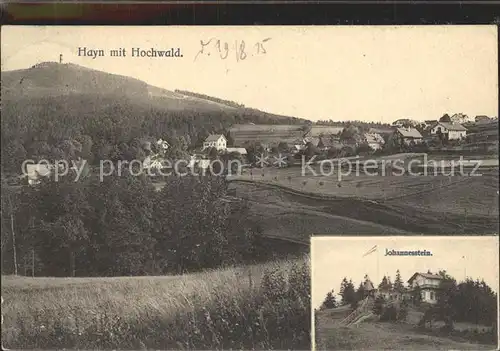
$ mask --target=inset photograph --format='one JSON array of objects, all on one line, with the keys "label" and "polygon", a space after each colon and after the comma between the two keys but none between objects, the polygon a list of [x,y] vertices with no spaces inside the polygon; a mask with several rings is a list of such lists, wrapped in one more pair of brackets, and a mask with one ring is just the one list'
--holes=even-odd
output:
[{"label": "inset photograph", "polygon": [[346,237],[316,236],[311,239],[312,293],[313,326],[312,331],[313,350],[496,350],[498,345],[499,240],[497,236],[466,237]]}]

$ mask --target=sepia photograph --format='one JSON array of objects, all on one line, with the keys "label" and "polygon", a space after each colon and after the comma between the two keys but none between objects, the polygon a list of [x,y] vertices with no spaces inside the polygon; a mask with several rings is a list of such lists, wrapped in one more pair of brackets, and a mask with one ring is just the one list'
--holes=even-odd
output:
[{"label": "sepia photograph", "polygon": [[[316,233],[336,236],[499,235],[498,184],[498,35],[496,26],[287,26],[189,27],[167,26],[3,26],[1,34],[1,256],[2,346],[11,349],[187,349],[282,349],[305,350],[311,348],[311,236]],[[372,286],[377,287],[380,279],[369,274]],[[435,272],[453,267],[428,267]],[[326,277],[325,284],[338,283]],[[415,273],[428,271],[417,266]]]},{"label": "sepia photograph", "polygon": [[341,237],[313,236],[311,240],[312,292],[312,307],[314,311],[314,350],[496,350],[498,343],[499,236],[393,237]]}]

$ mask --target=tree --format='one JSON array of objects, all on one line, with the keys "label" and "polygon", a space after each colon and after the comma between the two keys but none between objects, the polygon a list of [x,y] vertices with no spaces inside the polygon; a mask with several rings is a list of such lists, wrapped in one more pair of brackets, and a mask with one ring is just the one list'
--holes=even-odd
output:
[{"label": "tree", "polygon": [[209,158],[213,160],[217,158],[218,156],[218,152],[216,148],[212,147],[213,148],[208,149],[208,154]]},{"label": "tree", "polygon": [[227,141],[227,146],[230,147],[234,146],[234,139],[231,134],[230,131],[228,131],[225,136]]},{"label": "tree", "polygon": [[469,119],[470,118],[466,115],[462,113],[457,113],[452,116],[451,115],[451,120],[453,123],[457,123],[462,124],[468,121]]},{"label": "tree", "polygon": [[419,285],[415,285],[417,286],[412,290],[411,297],[414,305],[418,307],[419,306],[420,306],[422,299],[422,294],[421,289]]},{"label": "tree", "polygon": [[374,302],[374,303],[372,311],[374,314],[380,316],[383,312],[385,302],[384,298],[380,295],[378,296],[377,296]]},{"label": "tree", "polygon": [[404,291],[404,285],[402,281],[399,269],[396,272],[395,280],[393,285],[393,289],[398,292],[401,293]]},{"label": "tree", "polygon": [[341,285],[340,295],[342,296],[342,305],[349,305],[355,302],[356,302],[356,294],[354,286],[352,282],[352,280],[347,281],[345,277]]},{"label": "tree", "polygon": [[348,126],[344,127],[340,135],[340,140],[342,141],[353,140],[357,140],[357,138],[359,138],[360,131],[358,127],[354,125],[350,124]]},{"label": "tree", "polygon": [[356,152],[357,154],[368,153],[373,151],[373,149],[366,143],[362,143],[364,144],[361,144],[357,147]]},{"label": "tree", "polygon": [[363,300],[365,297],[365,292],[364,288],[363,283],[360,283],[360,284],[357,290],[356,291],[356,300],[359,301]]},{"label": "tree", "polygon": [[91,163],[93,162],[94,154],[93,156],[92,149],[93,143],[92,138],[88,135],[81,135],[77,137],[77,139],[81,145],[81,147],[80,156],[84,159]]},{"label": "tree", "polygon": [[440,288],[437,293],[437,302],[434,307],[435,313],[435,318],[444,321],[446,329],[453,330],[453,321],[455,313],[453,306],[456,296],[457,292],[457,288],[455,279],[447,274],[446,271],[440,271],[439,274],[442,278],[440,284]]},{"label": "tree", "polygon": [[320,308],[323,309],[327,309],[336,308],[337,306],[334,290],[332,288],[332,290],[328,292]]},{"label": "tree", "polygon": [[27,156],[27,152],[22,143],[17,140],[11,141],[13,142],[8,142],[6,147],[2,149],[2,165],[5,170],[13,171],[19,173],[22,163],[26,160]]},{"label": "tree", "polygon": [[400,321],[405,321],[407,317],[408,313],[408,304],[406,301],[402,301],[397,312],[397,320]]},{"label": "tree", "polygon": [[282,141],[280,143],[279,141],[278,148],[279,152],[287,152],[289,151],[289,147],[287,143]]},{"label": "tree", "polygon": [[306,145],[304,152],[306,159],[310,159],[311,158],[315,155],[319,154],[319,150],[318,149],[312,142],[308,142]]},{"label": "tree", "polygon": [[390,278],[384,275],[381,282],[378,286],[378,289],[381,290],[389,291],[392,290],[392,285],[390,281]]},{"label": "tree", "polygon": [[439,120],[439,122],[446,122],[450,123],[452,122],[451,118],[448,114],[444,114]]}]

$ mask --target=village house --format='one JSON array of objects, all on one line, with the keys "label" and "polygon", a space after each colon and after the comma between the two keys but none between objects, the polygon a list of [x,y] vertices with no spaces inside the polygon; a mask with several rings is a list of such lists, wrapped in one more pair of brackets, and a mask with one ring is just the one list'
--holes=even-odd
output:
[{"label": "village house", "polygon": [[[46,178],[52,175],[56,168],[56,164],[40,163],[35,164],[26,164],[26,172],[19,177],[21,181],[26,181],[30,185],[37,185],[41,183],[42,178]],[[80,177],[86,177],[90,171],[88,165],[85,160],[79,158],[78,160],[74,160],[69,162],[69,169],[75,172],[79,172]],[[64,165],[59,163],[59,176],[64,176],[66,172],[64,170]]]},{"label": "village house", "polygon": [[421,293],[421,301],[427,303],[433,304],[437,303],[437,293],[440,287],[441,282],[443,279],[440,275],[429,273],[420,273],[416,272],[412,276],[408,281],[410,292],[415,290],[419,286]]},{"label": "village house", "polygon": [[212,148],[214,148],[218,150],[225,150],[227,146],[227,139],[221,134],[216,134],[212,135],[209,135],[206,139],[203,144],[203,149]]},{"label": "village house", "polygon": [[26,164],[26,173],[21,176],[21,179],[26,179],[29,185],[35,185],[40,184],[42,178],[48,177],[52,174],[53,166],[46,164],[41,163],[37,164]]},{"label": "village house", "polygon": [[166,151],[170,146],[170,144],[166,141],[160,138],[160,139],[157,140],[157,145],[158,149],[162,151]]},{"label": "village house", "polygon": [[154,169],[158,170],[163,168],[164,159],[159,155],[157,154],[155,155],[148,156],[144,159],[143,164],[143,168],[146,169],[154,170]]},{"label": "village house", "polygon": [[465,138],[467,130],[464,126],[458,123],[442,122],[437,122],[430,130],[430,134],[433,136],[438,135],[440,131],[444,135],[447,140],[459,140]]},{"label": "village house", "polygon": [[376,133],[366,133],[362,136],[364,136],[365,142],[371,149],[376,150],[382,149],[385,143],[384,139],[383,138],[380,134]]},{"label": "village house", "polygon": [[421,134],[417,129],[409,127],[407,128],[401,127],[395,129],[393,134],[392,137],[395,142],[400,145],[404,144],[409,145],[413,143],[418,144],[422,142],[423,138]]}]

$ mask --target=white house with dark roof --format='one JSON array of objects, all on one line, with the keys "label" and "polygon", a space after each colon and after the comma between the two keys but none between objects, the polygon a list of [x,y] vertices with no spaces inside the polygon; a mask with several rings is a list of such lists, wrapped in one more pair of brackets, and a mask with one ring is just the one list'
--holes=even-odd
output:
[{"label": "white house with dark roof", "polygon": [[437,294],[441,284],[443,277],[439,275],[430,273],[421,273],[417,272],[412,275],[412,277],[407,281],[411,291],[413,291],[419,286],[421,293],[421,301],[424,302],[433,304],[437,303]]},{"label": "white house with dark roof", "polygon": [[440,130],[443,135],[447,135],[447,140],[458,140],[462,139],[466,137],[467,129],[462,125],[458,123],[444,122],[437,122],[430,130],[431,135],[438,135]]},{"label": "white house with dark roof", "polygon": [[212,135],[209,135],[206,139],[203,144],[203,149],[210,148],[214,148],[218,150],[225,150],[227,147],[227,139],[221,134],[216,134]]},{"label": "white house with dark roof", "polygon": [[410,127],[407,128],[401,127],[395,129],[393,137],[399,140],[408,145],[409,144],[413,142],[413,143],[418,144],[422,142],[423,138],[423,137],[417,129]]}]

